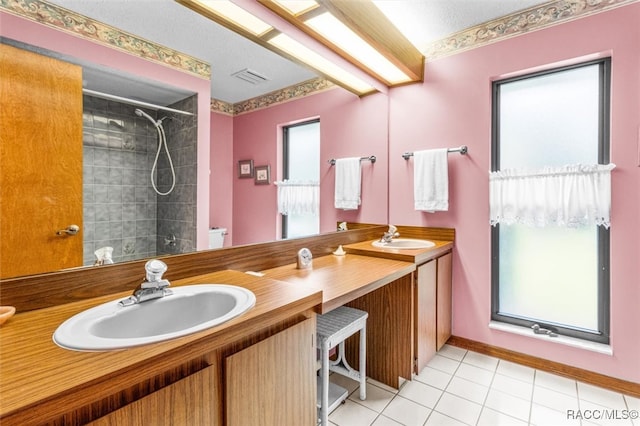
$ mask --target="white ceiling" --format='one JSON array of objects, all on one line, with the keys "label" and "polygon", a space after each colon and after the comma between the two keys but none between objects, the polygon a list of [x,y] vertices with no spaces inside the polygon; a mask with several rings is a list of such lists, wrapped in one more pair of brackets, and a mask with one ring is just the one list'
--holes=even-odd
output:
[{"label": "white ceiling", "polygon": [[[203,17],[172,0],[50,0],[50,2],[75,11],[81,14],[208,62],[212,67],[211,97],[216,99],[233,103],[248,99],[310,79],[317,75],[306,68],[291,62],[264,48]],[[428,44],[456,32],[508,14],[547,2],[538,0],[376,0],[377,4],[419,50],[423,51]],[[88,88],[122,96],[127,96],[166,105],[184,97],[180,90],[176,90],[172,100],[172,88],[155,87],[150,94],[145,83],[132,79],[131,84],[124,86],[119,76],[114,76],[109,69],[82,64],[86,66],[85,77]],[[267,77],[269,81],[256,85],[250,84],[230,75],[245,68],[249,68]]]}]

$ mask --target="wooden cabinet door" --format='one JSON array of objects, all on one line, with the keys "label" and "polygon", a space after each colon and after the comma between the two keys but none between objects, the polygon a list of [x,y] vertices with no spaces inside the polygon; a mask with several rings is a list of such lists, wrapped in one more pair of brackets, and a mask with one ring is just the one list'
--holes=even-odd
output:
[{"label": "wooden cabinet door", "polygon": [[[0,278],[6,278],[41,273],[65,268],[81,266],[83,262],[82,219],[82,69],[78,66],[6,45],[0,43],[0,257]],[[73,224],[80,226],[80,232],[72,236],[57,236],[56,232]]]},{"label": "wooden cabinet door", "polygon": [[316,403],[316,357],[315,316],[226,358],[226,424],[230,426],[288,426],[315,425],[317,420]]},{"label": "wooden cabinet door", "polygon": [[[346,304],[348,306],[368,312],[366,337],[367,349],[366,376],[396,389],[400,387],[399,378],[411,380],[415,362],[414,346],[415,334],[414,314],[415,298],[414,274],[410,273],[397,279]],[[346,340],[346,359],[353,368],[359,368],[359,337],[356,333]]]},{"label": "wooden cabinet door", "polygon": [[157,391],[141,399],[119,409],[90,423],[89,426],[144,426],[148,425],[159,426],[216,426],[220,417],[219,392],[215,387],[217,380],[217,366],[211,366]]},{"label": "wooden cabinet door", "polygon": [[452,313],[452,252],[442,256],[437,259],[437,350],[441,349],[451,335]]},{"label": "wooden cabinet door", "polygon": [[416,362],[415,363],[415,373],[419,374],[436,352],[436,270],[437,260],[431,260],[417,268],[415,294],[416,305],[414,308],[415,322],[415,331],[414,346]]}]

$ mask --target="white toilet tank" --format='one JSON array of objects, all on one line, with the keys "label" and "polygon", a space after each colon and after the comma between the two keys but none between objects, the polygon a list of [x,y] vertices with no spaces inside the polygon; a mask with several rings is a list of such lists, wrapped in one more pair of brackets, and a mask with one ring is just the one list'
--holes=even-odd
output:
[{"label": "white toilet tank", "polygon": [[226,233],[226,228],[213,228],[209,230],[209,249],[218,248],[222,248],[224,241],[224,237]]}]

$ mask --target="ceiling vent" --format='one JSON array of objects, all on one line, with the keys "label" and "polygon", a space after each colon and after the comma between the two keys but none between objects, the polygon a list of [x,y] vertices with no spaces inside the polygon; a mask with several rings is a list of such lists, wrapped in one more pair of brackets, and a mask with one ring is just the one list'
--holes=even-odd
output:
[{"label": "ceiling vent", "polygon": [[236,72],[231,75],[237,78],[252,84],[255,85],[262,83],[269,80],[267,77],[251,69],[246,68]]}]

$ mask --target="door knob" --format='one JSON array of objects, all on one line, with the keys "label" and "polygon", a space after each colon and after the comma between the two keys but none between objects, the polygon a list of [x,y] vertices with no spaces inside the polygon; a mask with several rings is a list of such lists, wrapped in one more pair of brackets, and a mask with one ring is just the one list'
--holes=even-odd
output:
[{"label": "door knob", "polygon": [[57,231],[56,234],[60,236],[65,235],[75,235],[79,232],[80,228],[78,225],[72,224],[65,229]]}]

